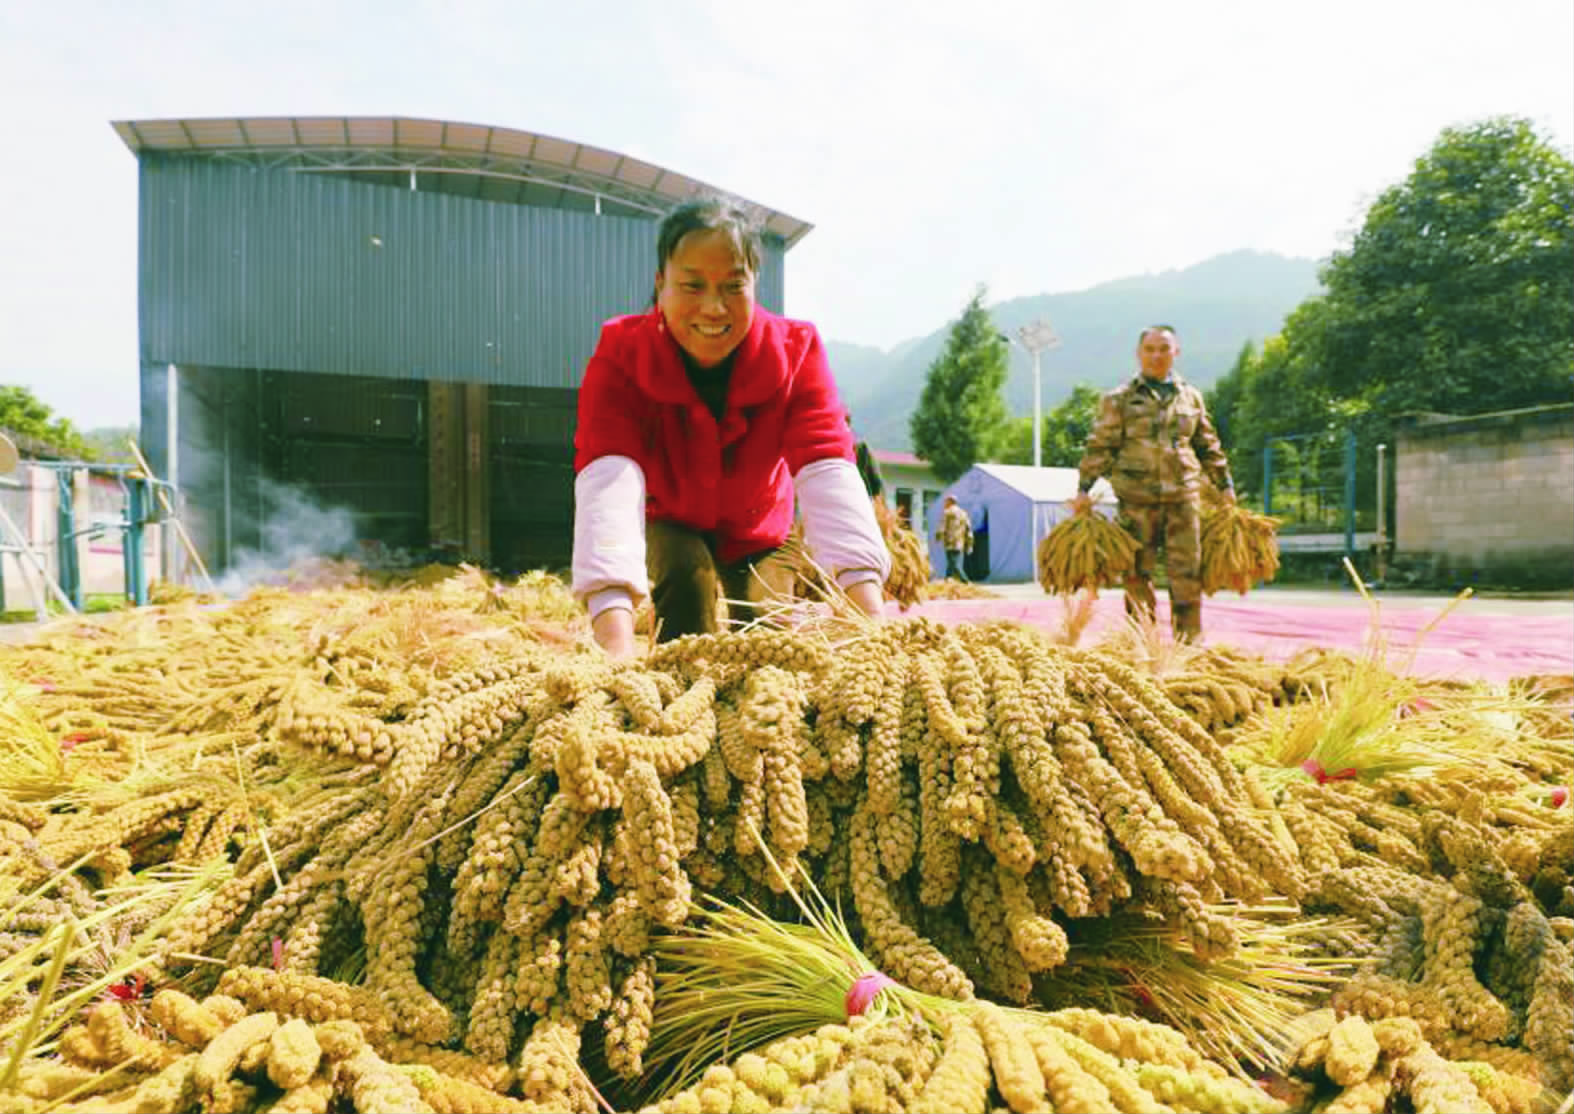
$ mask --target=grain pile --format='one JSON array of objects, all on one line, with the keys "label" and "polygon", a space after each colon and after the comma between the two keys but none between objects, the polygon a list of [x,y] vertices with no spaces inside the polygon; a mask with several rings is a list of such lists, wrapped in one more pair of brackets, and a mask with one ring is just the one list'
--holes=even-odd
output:
[{"label": "grain pile", "polygon": [[777,1041],[706,1070],[701,1080],[644,1109],[643,1114],[694,1114],[714,1110],[795,1111],[948,1111],[1008,1109],[1022,1114],[1049,1109],[1147,1114],[1167,1110],[1228,1110],[1248,1114],[1279,1112],[1284,1105],[1203,1058],[1172,1032],[1140,1021],[1083,1011],[1028,1015],[983,1002],[976,1010],[954,1012],[931,1024],[910,1016],[877,1020],[857,1017]]},{"label": "grain pile", "polygon": [[[273,858],[243,853],[231,881],[169,934],[168,955],[209,954],[232,966],[264,964],[279,937],[284,971],[318,975],[335,970],[334,940],[364,946],[364,980],[404,1037],[434,1044],[457,1041],[479,1058],[505,1063],[530,1045],[529,1017],[560,1017],[567,1031],[631,1010],[650,932],[683,924],[696,886],[769,904],[775,895],[763,851],[789,867],[803,861],[828,894],[849,902],[873,957],[889,975],[926,992],[967,999],[979,990],[1018,1003],[1032,998],[1032,976],[1065,960],[1066,934],[1053,917],[1100,915],[1136,902],[1156,911],[1203,955],[1224,955],[1235,945],[1228,920],[1208,913],[1207,900],[1300,891],[1299,871],[1245,800],[1239,775],[1205,733],[1168,703],[1156,684],[1110,658],[1058,651],[1012,627],[946,629],[924,622],[885,624],[835,652],[800,635],[771,631],[681,639],[658,648],[644,667],[610,665],[591,653],[494,666],[452,678],[398,724],[308,719],[281,708],[275,731],[300,747],[383,768],[376,788],[349,787],[273,831]],[[638,1040],[619,1030],[616,1059],[638,1065]]]},{"label": "grain pile", "polygon": [[927,587],[928,598],[939,600],[969,600],[999,598],[999,593],[976,583],[960,581],[953,578],[945,578],[938,580],[932,580]]},{"label": "grain pile", "polygon": [[[611,663],[594,650],[557,582],[502,585],[470,572],[419,590],[270,591],[219,609],[188,602],[104,619],[2,657],[33,727],[0,779],[0,856],[9,871],[0,940],[26,937],[23,1010],[51,994],[46,919],[101,915],[115,892],[140,895],[111,934],[157,926],[135,958],[136,994],[106,1010],[98,989],[73,1003],[4,1088],[33,1102],[93,1099],[128,1109],[276,1109],[593,1109],[599,1092],[668,1109],[841,1107],[898,1109],[941,1099],[967,1109],[1071,1102],[1091,1076],[1115,1109],[1282,1109],[1230,1080],[1272,1051],[1188,1039],[1156,1023],[1065,1009],[1030,1022],[1004,1007],[1065,1000],[1079,974],[1133,963],[1116,941],[1153,929],[1154,979],[1173,978],[1178,954],[1196,979],[1242,980],[1231,956],[1264,969],[1322,954],[1365,969],[1331,999],[1340,1014],[1374,1019],[1439,1002],[1421,1032],[1444,1062],[1497,1057],[1520,1085],[1480,1076],[1476,1098],[1566,1078],[1553,1033],[1567,1026],[1569,810],[1551,808],[1553,784],[1570,776],[1566,744],[1521,745],[1568,724],[1546,708],[1555,686],[1521,694],[1511,759],[1468,777],[1284,778],[1242,741],[1257,722],[1321,689],[1294,670],[1216,654],[1162,678],[1111,653],[1070,649],[1012,624],[943,626],[926,620],[680,638],[636,663]],[[785,878],[802,876],[840,906],[872,966],[907,987],[967,1007],[966,1023],[871,1017],[714,1062],[690,1090],[661,1097],[647,1090],[652,1023],[671,977],[656,942],[691,925],[706,894],[795,917]],[[1192,1008],[1194,997],[1135,994],[1117,979],[1114,998],[1134,1013]],[[1290,949],[1252,918],[1271,905],[1280,921],[1321,917]],[[1411,1096],[1425,1064],[1409,1046],[1390,1057]],[[185,889],[151,895],[152,870],[187,870]],[[1283,992],[1305,1009],[1330,987],[1315,979]],[[1302,1056],[1304,1075],[1328,1086],[1327,1054]],[[0,1022],[0,1042],[23,1038],[19,1012]],[[83,987],[93,973],[85,952],[67,966]]]}]

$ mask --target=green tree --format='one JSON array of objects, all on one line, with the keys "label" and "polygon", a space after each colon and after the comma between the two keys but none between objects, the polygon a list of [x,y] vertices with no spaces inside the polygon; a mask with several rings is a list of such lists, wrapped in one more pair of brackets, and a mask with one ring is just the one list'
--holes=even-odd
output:
[{"label": "green tree", "polygon": [[62,455],[90,459],[91,451],[70,421],[56,416],[51,408],[40,400],[27,388],[22,386],[0,385],[0,430],[33,438],[59,451]]},{"label": "green tree", "polygon": [[[1077,383],[1071,393],[1043,416],[1041,459],[1044,465],[1051,467],[1075,467],[1079,463],[1098,411],[1101,395],[1099,389],[1084,383]],[[1002,463],[1032,464],[1032,417],[1028,416],[1010,420],[997,455]]]},{"label": "green tree", "polygon": [[1229,459],[1237,488],[1243,495],[1260,498],[1264,448],[1271,438],[1336,433],[1343,430],[1353,417],[1370,409],[1366,401],[1332,398],[1320,368],[1309,362],[1325,324],[1325,304],[1319,297],[1306,300],[1287,317],[1283,331],[1267,339],[1259,351],[1245,345],[1232,368],[1205,397]]},{"label": "green tree", "polygon": [[983,305],[986,289],[981,284],[951,330],[945,349],[928,370],[925,386],[909,427],[915,453],[930,463],[936,475],[949,484],[977,462],[988,458],[998,446],[1007,427],[1007,413],[1002,394],[1008,371],[1007,345]]},{"label": "green tree", "polygon": [[1408,410],[1471,413],[1570,400],[1574,359],[1574,261],[1574,163],[1522,119],[1492,118],[1467,127],[1446,129],[1405,180],[1380,194],[1348,250],[1336,253],[1322,272],[1326,293],[1324,329],[1307,339],[1306,360],[1324,372],[1328,389],[1340,397],[1365,399],[1372,409],[1389,416]]},{"label": "green tree", "polygon": [[139,442],[139,429],[135,424],[126,426],[100,427],[85,431],[82,435],[83,441],[91,455],[88,459],[109,463],[134,463],[134,458],[127,441]]},{"label": "green tree", "polygon": [[1249,376],[1256,364],[1256,349],[1251,340],[1243,344],[1231,369],[1217,380],[1204,394],[1209,413],[1219,434],[1221,442],[1227,453],[1235,447],[1235,416]]}]

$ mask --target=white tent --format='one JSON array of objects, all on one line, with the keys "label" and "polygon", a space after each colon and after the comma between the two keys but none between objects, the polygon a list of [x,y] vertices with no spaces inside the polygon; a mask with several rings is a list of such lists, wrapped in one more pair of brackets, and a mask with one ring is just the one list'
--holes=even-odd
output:
[{"label": "white tent", "polygon": [[[1035,579],[1035,555],[1039,540],[1072,512],[1069,504],[1078,491],[1078,469],[978,463],[947,489],[945,494],[954,495],[971,519],[975,535],[975,557],[969,564],[969,576],[976,567],[981,575],[973,578],[997,582],[1023,582]],[[1108,481],[1101,479],[1092,488],[1095,509],[1111,519],[1116,515],[1116,500]],[[945,568],[945,556],[938,539],[939,514],[935,514],[935,534],[930,537],[931,565],[938,573]]]}]

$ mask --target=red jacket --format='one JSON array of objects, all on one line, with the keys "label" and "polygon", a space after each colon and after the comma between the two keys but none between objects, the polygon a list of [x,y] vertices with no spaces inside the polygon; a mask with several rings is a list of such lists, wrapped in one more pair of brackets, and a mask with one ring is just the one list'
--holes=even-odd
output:
[{"label": "red jacket", "polygon": [[668,334],[658,310],[605,322],[579,394],[575,473],[599,457],[615,455],[633,458],[645,474],[647,520],[673,521],[717,536],[719,559],[729,562],[785,542],[794,518],[792,476],[809,463],[826,458],[853,459],[853,441],[822,344],[812,324],[779,317],[756,306],[750,331],[734,353],[725,411],[719,424],[692,386],[676,344]]}]

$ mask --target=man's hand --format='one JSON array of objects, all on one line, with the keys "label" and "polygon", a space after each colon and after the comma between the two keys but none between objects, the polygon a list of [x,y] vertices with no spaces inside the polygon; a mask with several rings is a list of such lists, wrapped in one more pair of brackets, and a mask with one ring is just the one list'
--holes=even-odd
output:
[{"label": "man's hand", "polygon": [[1089,492],[1079,491],[1070,503],[1074,512],[1081,513],[1088,511],[1092,506],[1092,500]]},{"label": "man's hand", "polygon": [[610,656],[617,659],[633,658],[637,653],[633,611],[623,607],[610,607],[598,614],[593,621],[592,629],[595,642]]},{"label": "man's hand", "polygon": [[866,615],[877,619],[882,616],[884,599],[881,586],[877,581],[867,580],[853,584],[846,589],[846,593],[853,603]]}]

